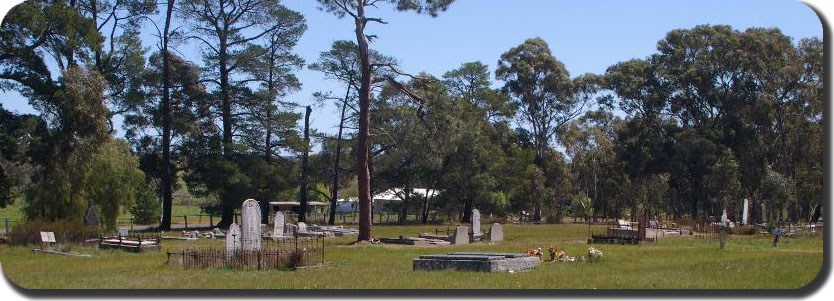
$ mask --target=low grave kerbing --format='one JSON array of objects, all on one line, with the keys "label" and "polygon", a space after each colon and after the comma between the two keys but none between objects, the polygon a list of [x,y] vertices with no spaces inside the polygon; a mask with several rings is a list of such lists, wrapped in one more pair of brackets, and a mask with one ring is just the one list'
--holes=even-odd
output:
[{"label": "low grave kerbing", "polygon": [[447,270],[489,272],[516,271],[530,269],[534,268],[542,262],[536,257],[530,257],[520,253],[492,253],[470,252],[452,252],[447,254],[443,254],[423,255],[413,260],[413,271],[430,271]]}]

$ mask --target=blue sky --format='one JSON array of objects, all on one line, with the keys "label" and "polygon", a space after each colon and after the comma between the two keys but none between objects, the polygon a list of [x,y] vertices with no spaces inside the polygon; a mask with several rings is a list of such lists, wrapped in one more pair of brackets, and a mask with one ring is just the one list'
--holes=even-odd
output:
[{"label": "blue sky", "polygon": [[[427,72],[438,76],[466,62],[481,61],[494,68],[500,54],[532,37],[540,37],[548,42],[555,57],[564,63],[573,76],[589,73],[603,73],[608,66],[624,60],[647,57],[655,51],[656,44],[669,30],[693,27],[700,24],[727,24],[742,30],[751,27],[777,27],[796,41],[804,37],[823,37],[822,25],[813,10],[801,2],[790,0],[738,0],[682,1],[660,0],[624,1],[604,0],[563,1],[547,0],[457,0],[447,11],[436,18],[412,13],[401,13],[384,6],[370,13],[389,21],[387,25],[372,24],[366,32],[380,36],[370,47],[384,54],[396,57],[401,63],[401,69],[410,73]],[[305,15],[309,29],[295,49],[310,64],[337,39],[352,39],[352,22],[319,10],[315,0],[283,0],[284,5]],[[340,92],[339,84],[324,80],[320,73],[303,69],[297,73],[304,88],[287,99],[304,105],[310,104],[312,93],[318,91]],[[339,115],[334,105],[314,109],[312,124],[318,131],[334,132]],[[24,113],[34,112],[17,93],[0,94],[0,102],[5,108]],[[191,45],[181,48],[182,54],[199,63],[199,51]]]}]

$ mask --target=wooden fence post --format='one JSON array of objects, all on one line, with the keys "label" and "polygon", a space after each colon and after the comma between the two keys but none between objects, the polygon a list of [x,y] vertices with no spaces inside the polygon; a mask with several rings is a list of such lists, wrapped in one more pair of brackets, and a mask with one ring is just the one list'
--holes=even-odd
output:
[{"label": "wooden fence post", "polygon": [[184,215],[183,218],[184,218],[185,230],[189,229],[188,228],[188,226],[187,215]]}]

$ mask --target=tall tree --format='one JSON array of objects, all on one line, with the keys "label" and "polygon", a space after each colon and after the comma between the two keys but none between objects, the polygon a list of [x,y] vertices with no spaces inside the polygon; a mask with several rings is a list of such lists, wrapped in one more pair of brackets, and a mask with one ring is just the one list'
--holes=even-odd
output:
[{"label": "tall tree", "polygon": [[[594,76],[588,76],[571,79],[563,63],[555,58],[546,42],[539,37],[527,40],[519,46],[512,48],[503,54],[498,62],[496,77],[505,82],[504,89],[512,98],[518,109],[519,115],[518,122],[531,133],[537,154],[535,163],[544,170],[546,152],[555,140],[555,136],[561,127],[582,113],[594,92]],[[535,220],[541,220],[541,211],[538,204],[533,216]]]},{"label": "tall tree", "polygon": [[[194,34],[187,38],[200,40],[206,69],[205,81],[217,88],[213,96],[217,103],[222,131],[222,158],[230,164],[237,152],[234,139],[241,113],[241,107],[249,107],[243,101],[243,92],[247,90],[246,83],[253,81],[252,77],[245,77],[244,66],[258,55],[258,51],[248,51],[252,45],[265,39],[269,40],[275,32],[295,28],[296,22],[304,22],[296,14],[292,14],[276,0],[182,0],[179,11],[191,25]],[[222,215],[218,225],[225,227],[231,223],[236,205],[240,203],[240,197],[229,189],[221,193]],[[235,175],[225,175],[231,179]],[[235,168],[226,171],[240,170]],[[287,22],[295,22],[290,26]]]},{"label": "tall tree", "polygon": [[332,13],[340,18],[350,17],[353,22],[353,27],[358,49],[358,54],[360,62],[360,83],[358,92],[359,110],[359,123],[357,155],[357,170],[359,185],[359,199],[360,229],[358,237],[358,241],[368,241],[372,238],[371,227],[372,208],[371,199],[371,175],[369,167],[369,137],[371,90],[372,83],[385,80],[374,76],[373,68],[380,67],[371,60],[369,40],[377,36],[366,34],[366,26],[371,22],[382,24],[387,24],[382,19],[366,15],[369,8],[377,8],[379,4],[392,4],[397,11],[414,11],[418,13],[426,13],[433,16],[446,9],[455,0],[318,0],[324,10]]}]

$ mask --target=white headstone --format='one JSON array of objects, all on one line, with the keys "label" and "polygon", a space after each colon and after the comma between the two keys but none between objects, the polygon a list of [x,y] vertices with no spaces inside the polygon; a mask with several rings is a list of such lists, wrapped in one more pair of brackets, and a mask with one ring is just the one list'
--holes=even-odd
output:
[{"label": "white headstone", "polygon": [[277,211],[276,213],[275,211],[274,222],[273,237],[279,237],[284,236],[285,217],[283,212]]},{"label": "white headstone", "polygon": [[297,225],[297,231],[300,232],[305,232],[307,231],[307,227],[306,223],[302,222],[298,222]]},{"label": "white headstone", "polygon": [[237,224],[233,223],[230,226],[225,239],[226,247],[226,251],[228,255],[235,251],[241,249],[241,232],[240,228]]},{"label": "white headstone", "polygon": [[722,225],[726,226],[728,222],[727,211],[728,210],[724,209],[721,217],[721,221]]},{"label": "white headstone", "polygon": [[472,212],[472,230],[473,236],[478,236],[482,235],[481,228],[480,217],[480,213],[478,209],[473,209]]},{"label": "white headstone", "polygon": [[743,202],[743,206],[742,221],[741,220],[742,225],[747,225],[748,215],[749,200],[745,198]]},{"label": "white headstone", "polygon": [[262,237],[261,228],[261,211],[259,203],[252,199],[247,199],[243,204],[241,208],[242,215],[241,226],[241,249],[246,250],[260,250]]}]

